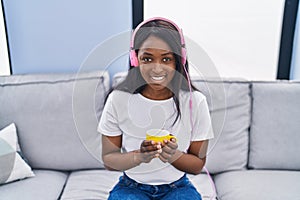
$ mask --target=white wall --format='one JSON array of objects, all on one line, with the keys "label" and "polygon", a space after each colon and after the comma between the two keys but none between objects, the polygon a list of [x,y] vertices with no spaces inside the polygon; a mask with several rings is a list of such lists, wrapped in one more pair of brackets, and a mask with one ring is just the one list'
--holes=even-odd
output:
[{"label": "white wall", "polygon": [[[113,0],[105,1],[93,0],[87,1],[60,0],[44,1],[28,0],[24,1],[12,0],[2,0],[5,11],[5,16],[7,27],[8,41],[10,49],[11,67],[13,74],[39,73],[59,73],[95,70],[101,70],[107,67],[97,63],[93,63],[89,62],[90,66],[83,68],[81,66],[94,49],[113,36],[132,29],[132,4],[131,0]],[[109,70],[120,70],[128,68],[128,59],[124,57],[117,60],[121,62],[115,64],[114,67],[110,66]],[[110,54],[110,49],[108,49],[106,54]],[[129,48],[129,37],[128,39],[128,50]]]},{"label": "white wall", "polygon": [[[10,74],[9,61],[8,53],[7,48],[7,43],[6,39],[5,28],[4,21],[2,17],[0,17],[0,76],[3,75],[8,75]],[[2,7],[2,1],[0,1],[0,16],[3,16]]]},{"label": "white wall", "polygon": [[[225,77],[240,77],[252,80],[269,80],[276,79],[278,57],[279,53],[281,30],[282,20],[284,8],[284,0],[230,0],[218,1],[196,0],[183,1],[181,0],[144,0],[144,11],[145,19],[155,16],[160,16],[168,18],[176,22],[183,30],[185,37],[192,40],[201,47],[209,56],[215,65],[220,76]],[[191,50],[188,45],[188,52]],[[193,62],[190,57],[189,61]]]}]

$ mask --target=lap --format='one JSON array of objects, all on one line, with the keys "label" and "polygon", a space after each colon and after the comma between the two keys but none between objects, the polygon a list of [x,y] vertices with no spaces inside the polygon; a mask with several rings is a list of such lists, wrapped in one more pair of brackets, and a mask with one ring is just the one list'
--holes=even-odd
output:
[{"label": "lap", "polygon": [[145,193],[141,191],[131,183],[126,182],[121,176],[120,180],[110,192],[108,200],[142,200],[140,199],[146,200],[150,199]]},{"label": "lap", "polygon": [[125,175],[119,178],[120,179],[116,186],[111,190],[108,200],[138,200],[142,199],[145,200],[149,199],[170,200],[191,200],[189,199],[198,200],[202,200],[201,196],[193,185],[186,176],[183,177],[177,181],[169,185],[161,185],[155,186],[140,184],[131,179]]},{"label": "lap", "polygon": [[[142,192],[133,188],[125,187],[121,187],[123,188],[118,188],[111,191],[108,200],[141,200],[141,199],[145,200],[149,199],[150,200],[149,196]],[[201,196],[193,186],[191,187],[187,187],[177,188],[172,190],[162,198],[160,199],[163,200],[192,200],[190,199],[197,200],[201,200]]]},{"label": "lap", "polygon": [[190,199],[197,200],[202,200],[201,196],[193,185],[187,185],[187,186],[174,189],[167,194],[162,200],[192,200]]},{"label": "lap", "polygon": [[114,189],[111,191],[109,196],[108,200],[141,200],[141,199],[145,200],[149,199],[150,200],[148,196],[142,193],[135,189],[126,187],[121,187],[123,188]]}]

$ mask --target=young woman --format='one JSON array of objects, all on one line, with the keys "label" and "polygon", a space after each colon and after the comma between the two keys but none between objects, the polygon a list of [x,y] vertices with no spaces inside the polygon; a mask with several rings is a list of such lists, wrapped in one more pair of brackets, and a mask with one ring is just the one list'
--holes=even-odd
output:
[{"label": "young woman", "polygon": [[[131,42],[130,67],[126,78],[109,94],[99,123],[98,130],[102,135],[102,158],[107,169],[120,171],[124,172],[117,184],[110,193],[109,200],[126,199],[166,199],[179,200],[190,199],[202,199],[200,195],[188,179],[185,173],[199,174],[205,164],[208,142],[213,136],[209,112],[205,96],[194,88],[190,83],[184,38],[180,28],[173,22],[164,18],[152,18],[141,23],[133,33]],[[177,138],[158,142],[146,139],[146,132],[151,129],[166,130]]]}]

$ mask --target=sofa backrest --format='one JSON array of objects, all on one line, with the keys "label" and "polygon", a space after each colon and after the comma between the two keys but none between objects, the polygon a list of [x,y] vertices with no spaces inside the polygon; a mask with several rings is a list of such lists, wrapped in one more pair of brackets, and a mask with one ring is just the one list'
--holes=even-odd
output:
[{"label": "sofa backrest", "polygon": [[192,78],[193,85],[206,96],[211,116],[212,124],[214,132],[214,139],[210,140],[208,150],[206,166],[209,171],[214,174],[232,170],[241,170],[246,169],[248,160],[249,142],[249,130],[251,118],[251,107],[250,84],[248,81],[233,79],[222,80],[218,79],[214,80],[203,80],[200,78]]},{"label": "sofa backrest", "polygon": [[300,82],[290,81],[272,81],[258,82],[252,82],[252,96],[253,100],[252,123],[250,131],[250,141],[249,164],[249,168],[260,169],[271,169],[294,170],[300,170],[300,161],[299,157],[300,149]]},{"label": "sofa backrest", "polygon": [[[4,77],[0,77],[0,129],[11,123],[15,123],[17,127],[19,142],[24,155],[28,160],[30,165],[34,168],[39,168],[63,170],[72,170],[98,168],[103,168],[101,157],[101,136],[96,130],[102,111],[105,97],[109,89],[109,76],[107,72],[98,71],[89,73],[73,74],[48,74],[16,75]],[[300,82],[281,81],[255,82],[234,79],[220,80],[216,79],[204,80],[198,77],[192,77],[193,83],[207,98],[211,115],[215,139],[210,140],[206,167],[213,174],[231,170],[242,170],[247,168],[262,169],[300,169],[300,161],[297,154],[300,150]],[[125,77],[127,73],[118,73],[113,80],[113,86]]]},{"label": "sofa backrest", "polygon": [[109,88],[109,76],[107,72],[101,71],[76,74],[50,74],[14,75],[0,78],[0,129],[13,122],[16,124],[20,145],[24,155],[28,160],[31,167],[62,170],[71,170],[103,167],[101,159],[101,136],[97,131],[97,124],[103,108],[103,102]]}]

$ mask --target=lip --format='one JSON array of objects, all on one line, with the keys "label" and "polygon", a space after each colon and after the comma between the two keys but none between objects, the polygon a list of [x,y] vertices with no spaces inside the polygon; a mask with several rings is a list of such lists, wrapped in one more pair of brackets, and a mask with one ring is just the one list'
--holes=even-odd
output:
[{"label": "lip", "polygon": [[150,75],[151,80],[158,82],[160,82],[164,80],[165,80],[167,75]]}]

